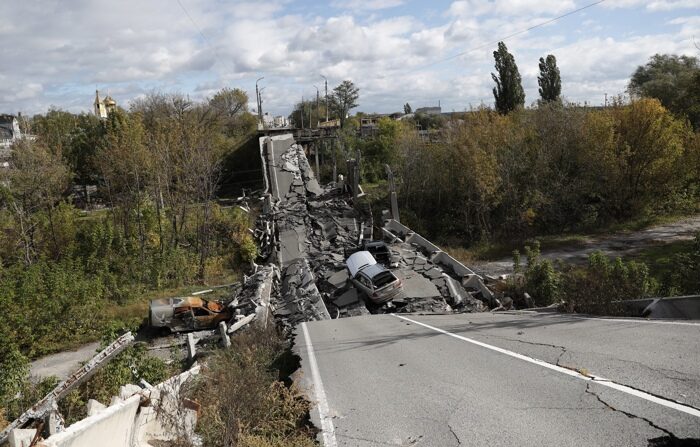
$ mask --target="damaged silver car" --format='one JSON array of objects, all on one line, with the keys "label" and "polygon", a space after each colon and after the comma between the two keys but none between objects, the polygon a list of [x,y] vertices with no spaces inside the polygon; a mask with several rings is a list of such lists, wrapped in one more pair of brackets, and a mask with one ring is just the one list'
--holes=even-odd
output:
[{"label": "damaged silver car", "polygon": [[398,298],[403,296],[403,286],[401,280],[395,276],[392,272],[378,263],[369,251],[360,251],[353,254],[347,259],[346,263],[352,283],[371,300],[374,304],[383,304],[393,299]]}]

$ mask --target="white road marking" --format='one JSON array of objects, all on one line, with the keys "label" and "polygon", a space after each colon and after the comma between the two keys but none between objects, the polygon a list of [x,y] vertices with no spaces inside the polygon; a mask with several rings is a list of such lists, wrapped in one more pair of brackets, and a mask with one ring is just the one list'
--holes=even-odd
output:
[{"label": "white road marking", "polygon": [[672,325],[695,326],[700,326],[700,322],[683,321],[653,320],[640,318],[636,319],[626,318],[602,317],[593,317],[577,315],[567,315],[543,313],[527,310],[520,310],[518,311],[508,311],[495,313],[492,315],[521,315],[530,316],[553,317],[573,319],[610,321],[613,322],[625,322],[651,324]]},{"label": "white road marking", "polygon": [[337,447],[337,442],[335,434],[333,422],[329,414],[329,407],[315,355],[307,327],[305,321],[302,325],[312,377],[314,385],[314,391],[320,418],[324,447]]},{"label": "white road marking", "polygon": [[617,322],[627,322],[638,323],[651,324],[674,325],[697,326],[700,326],[700,323],[694,322],[675,321],[655,320],[636,319],[614,318],[592,317],[574,316],[573,318],[585,319],[590,320],[599,320]]},{"label": "white road marking", "polygon": [[674,401],[658,397],[645,392],[612,381],[608,379],[590,374],[586,375],[579,372],[524,355],[505,349],[452,333],[442,329],[396,314],[390,314],[393,316],[416,324],[451,337],[525,361],[573,377],[586,381],[598,383],[599,384],[654,403],[700,418],[700,410],[696,408]]}]

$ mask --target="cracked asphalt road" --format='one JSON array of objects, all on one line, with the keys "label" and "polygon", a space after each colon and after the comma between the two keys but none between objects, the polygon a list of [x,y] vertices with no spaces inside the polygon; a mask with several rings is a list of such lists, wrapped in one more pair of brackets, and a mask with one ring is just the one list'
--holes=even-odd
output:
[{"label": "cracked asphalt road", "polygon": [[[306,323],[311,347],[299,329],[295,345],[302,358],[302,386],[316,386],[309,356],[312,351],[327,402],[327,412],[334,428],[336,446],[418,445],[423,446],[489,445],[626,446],[648,446],[650,440],[662,437],[700,438],[700,417],[591,381],[584,380],[450,336],[391,315],[376,315]],[[487,313],[448,315],[407,315],[410,319],[473,340],[556,365],[607,378],[612,381],[700,409],[700,324],[581,318],[573,316],[526,313]],[[319,423],[319,413],[311,414]]]}]

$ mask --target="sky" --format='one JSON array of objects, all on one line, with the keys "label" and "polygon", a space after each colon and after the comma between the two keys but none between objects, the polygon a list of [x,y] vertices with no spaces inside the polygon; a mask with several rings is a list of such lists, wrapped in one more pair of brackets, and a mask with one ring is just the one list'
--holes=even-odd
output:
[{"label": "sky", "polygon": [[[360,88],[359,106],[355,111],[386,113],[401,111],[407,102],[414,108],[441,104],[443,111],[461,111],[484,104],[493,105],[493,51],[503,38],[519,66],[528,105],[537,101],[538,59],[554,53],[561,71],[562,94],[568,101],[598,105],[608,96],[624,94],[630,75],[656,52],[700,56],[700,0],[607,0],[589,7],[596,0],[341,0],[317,1],[265,0],[50,0],[4,1],[0,5],[0,113],[40,114],[52,107],[75,112],[91,111],[96,89],[109,94],[122,106],[152,91],[177,92],[196,100],[207,99],[222,87],[241,88],[249,93],[251,110],[256,108],[255,83],[260,76],[265,113],[288,115],[296,101],[316,97],[316,87],[323,93],[325,74],[330,89],[347,78]],[[537,26],[563,15],[567,15],[546,25]]]}]

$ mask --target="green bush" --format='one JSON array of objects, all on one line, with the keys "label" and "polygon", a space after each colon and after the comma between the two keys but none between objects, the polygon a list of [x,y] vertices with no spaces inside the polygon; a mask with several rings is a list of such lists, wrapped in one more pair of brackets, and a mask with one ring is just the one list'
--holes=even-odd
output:
[{"label": "green bush", "polygon": [[565,302],[565,310],[572,312],[592,313],[596,314],[615,315],[622,313],[623,309],[620,301],[643,298],[655,293],[657,285],[650,276],[648,267],[643,263],[632,261],[625,262],[618,258],[612,261],[601,252],[594,252],[589,257],[588,264],[584,269],[570,266],[564,271],[562,280],[563,288],[562,296]]}]

